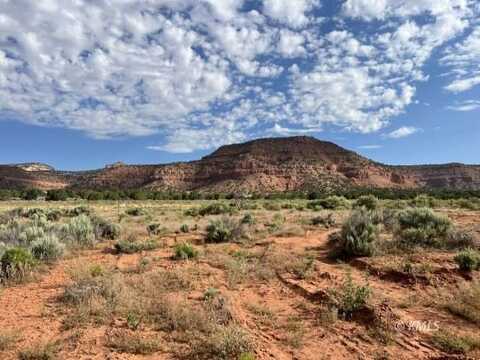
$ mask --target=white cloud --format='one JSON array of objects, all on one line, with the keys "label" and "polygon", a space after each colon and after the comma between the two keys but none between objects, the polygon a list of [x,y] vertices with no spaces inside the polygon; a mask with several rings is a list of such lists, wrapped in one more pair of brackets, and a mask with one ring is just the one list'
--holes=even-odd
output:
[{"label": "white cloud", "polygon": [[468,112],[478,110],[480,110],[480,100],[469,100],[460,103],[454,104],[456,105],[447,106],[446,109],[454,111],[464,112]]},{"label": "white cloud", "polygon": [[455,80],[445,87],[445,89],[451,92],[457,93],[467,91],[480,84],[480,75],[469,78]]},{"label": "white cloud", "polygon": [[277,47],[279,52],[286,57],[291,57],[302,56],[306,51],[304,47],[305,39],[303,35],[293,32],[289,30],[282,30],[280,33],[280,40]]},{"label": "white cloud", "polygon": [[469,0],[347,0],[343,6],[343,11],[346,16],[363,19],[369,21],[374,19],[381,20],[391,17],[405,17],[414,16],[426,13],[436,16],[451,12],[454,9],[462,11],[468,8]]},{"label": "white cloud", "polygon": [[273,19],[290,26],[294,28],[305,26],[309,21],[307,13],[315,6],[319,4],[317,0],[263,0],[263,9],[264,13]]},{"label": "white cloud", "polygon": [[[44,126],[56,126],[79,130],[97,138],[158,134],[161,139],[152,149],[184,152],[215,147],[227,142],[243,140],[266,132],[284,134],[316,132],[329,126],[365,133],[379,131],[414,103],[417,83],[429,79],[424,67],[435,50],[452,40],[441,61],[453,77],[446,89],[457,92],[473,88],[480,80],[480,30],[468,28],[473,22],[474,7],[466,0],[346,0],[339,17],[331,17],[332,31],[319,26],[322,1],[316,0],[262,0],[255,9],[248,10],[244,0],[68,1],[0,0],[0,119],[9,118]],[[380,20],[376,31],[348,24],[352,18],[368,21]],[[455,43],[457,37],[467,28],[465,40]],[[416,15],[429,15],[428,21],[419,20]]]},{"label": "white cloud", "polygon": [[419,132],[422,130],[414,127],[403,126],[385,135],[386,137],[394,139],[404,138]]},{"label": "white cloud", "polygon": [[467,36],[463,42],[449,47],[445,52],[445,56],[440,60],[443,64],[449,67],[452,71],[454,78],[445,88],[447,90],[455,93],[467,91],[480,84],[480,26],[478,26]]},{"label": "white cloud", "polygon": [[291,128],[283,127],[279,124],[275,124],[272,128],[266,131],[266,133],[277,135],[285,136],[289,136],[299,134],[310,134],[318,132],[320,132],[323,130],[320,128],[313,128],[309,129],[301,128],[300,129],[296,128]]}]

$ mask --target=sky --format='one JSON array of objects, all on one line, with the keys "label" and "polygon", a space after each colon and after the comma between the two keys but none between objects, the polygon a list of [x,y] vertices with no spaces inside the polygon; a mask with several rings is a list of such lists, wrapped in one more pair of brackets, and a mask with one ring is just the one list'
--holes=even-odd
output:
[{"label": "sky", "polygon": [[45,162],[59,169],[71,170],[99,168],[119,160],[129,163],[163,163],[198,159],[222,145],[264,137],[306,135],[334,142],[377,161],[390,164],[420,164],[453,162],[480,163],[480,0],[41,0],[0,0],[0,163]]}]

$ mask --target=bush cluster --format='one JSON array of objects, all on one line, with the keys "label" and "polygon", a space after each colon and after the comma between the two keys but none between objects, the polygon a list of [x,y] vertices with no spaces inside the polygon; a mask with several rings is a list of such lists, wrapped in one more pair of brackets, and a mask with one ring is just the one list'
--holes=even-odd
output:
[{"label": "bush cluster", "polygon": [[435,214],[430,208],[409,208],[398,213],[398,227],[395,234],[397,240],[400,245],[407,248],[412,248],[417,246],[439,248],[446,246],[449,233],[452,228],[452,223],[448,218]]},{"label": "bush cluster", "polygon": [[454,260],[462,271],[471,271],[480,269],[480,254],[478,251],[471,249],[465,249],[455,256]]},{"label": "bush cluster", "polygon": [[330,196],[325,198],[309,202],[306,207],[314,211],[323,210],[331,210],[346,209],[350,208],[350,203],[345,197],[339,196]]},{"label": "bush cluster", "polygon": [[[120,229],[118,225],[110,223],[98,217],[90,216],[91,212],[87,208],[79,207],[61,211],[57,210],[36,208],[28,209],[19,208],[9,212],[1,217],[0,230],[0,281],[20,281],[26,278],[36,264],[53,262],[61,258],[68,247],[80,248],[92,246],[101,239],[116,239],[120,233]],[[62,224],[54,223],[61,216],[69,216],[68,222]]]},{"label": "bush cluster", "polygon": [[231,217],[224,217],[217,220],[212,220],[207,227],[206,241],[210,243],[218,243],[236,241],[243,239],[247,237],[246,229],[242,223],[237,221]]}]

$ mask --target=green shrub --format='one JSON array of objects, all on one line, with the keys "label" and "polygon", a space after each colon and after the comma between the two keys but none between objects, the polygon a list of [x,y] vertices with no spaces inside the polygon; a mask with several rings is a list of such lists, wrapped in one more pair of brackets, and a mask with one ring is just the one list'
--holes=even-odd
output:
[{"label": "green shrub", "polygon": [[454,204],[458,207],[465,209],[477,211],[480,210],[480,201],[479,199],[475,199],[469,198],[471,199],[459,199],[454,202]]},{"label": "green shrub", "polygon": [[362,286],[358,286],[354,284],[350,273],[347,276],[343,284],[339,289],[331,291],[330,294],[332,305],[338,310],[338,314],[342,316],[346,319],[350,319],[353,315],[355,313],[365,308],[371,293],[371,291],[368,285]]},{"label": "green shrub", "polygon": [[214,359],[252,359],[251,354],[254,346],[252,341],[248,335],[243,329],[236,325],[229,325],[227,326],[220,326],[209,336],[199,340],[198,346],[194,346],[194,353],[190,354],[189,358]]},{"label": "green shrub", "polygon": [[275,202],[265,202],[263,205],[264,209],[268,210],[269,211],[277,211],[281,210],[281,207],[279,203]]},{"label": "green shrub", "polygon": [[190,230],[188,225],[186,224],[182,224],[180,227],[180,231],[183,233],[189,233]]},{"label": "green shrub", "polygon": [[195,207],[196,208],[192,208],[185,210],[184,215],[186,216],[195,217],[199,216],[199,208]]},{"label": "green shrub", "polygon": [[310,202],[307,204],[307,208],[311,209],[316,211],[324,209],[328,210],[347,209],[350,207],[350,203],[346,198],[339,196],[329,196],[329,197]]},{"label": "green shrub", "polygon": [[199,210],[199,215],[202,216],[211,215],[232,214],[234,211],[234,209],[226,203],[219,202],[217,203],[213,203],[206,206],[201,207]]},{"label": "green shrub", "polygon": [[246,236],[241,225],[236,222],[233,218],[227,217],[223,217],[222,219],[216,220],[211,221],[206,230],[207,230],[206,241],[212,243],[218,243],[227,242],[240,239]]},{"label": "green shrub", "polygon": [[44,237],[45,237],[46,233],[44,228],[35,223],[33,223],[29,225],[26,225],[23,229],[18,235],[18,242],[23,245],[28,246],[33,242]]},{"label": "green shrub", "polygon": [[31,244],[30,249],[31,253],[35,259],[48,262],[54,261],[62,257],[65,249],[65,245],[59,242],[58,238],[53,234],[49,234],[35,241]]},{"label": "green shrub", "polygon": [[0,260],[1,266],[1,277],[5,279],[12,280],[10,279],[22,280],[28,275],[35,263],[34,259],[32,255],[29,250],[21,247],[14,247],[6,249],[2,256]]},{"label": "green shrub", "polygon": [[428,195],[425,194],[419,195],[409,203],[414,207],[427,208],[431,208],[436,207],[437,203],[436,199]]},{"label": "green shrub", "polygon": [[455,256],[454,260],[462,271],[467,271],[478,270],[480,267],[480,254],[479,252],[472,249],[466,249],[461,252],[457,255]]},{"label": "green shrub", "polygon": [[121,234],[121,229],[120,225],[112,223],[102,219],[98,218],[97,217],[94,221],[97,237],[102,238],[108,240],[116,240]]},{"label": "green shrub", "polygon": [[451,221],[446,217],[440,216],[434,213],[431,209],[425,208],[410,208],[400,212],[398,216],[398,228],[396,232],[397,241],[403,246],[409,248],[417,246],[440,248],[445,246],[449,232],[452,227]]},{"label": "green shrub", "polygon": [[153,240],[150,240],[142,242],[138,242],[131,239],[123,239],[116,242],[114,246],[115,250],[119,253],[127,254],[131,254],[143,251],[148,251],[157,249],[159,246],[157,242]]},{"label": "green shrub", "polygon": [[162,231],[161,226],[161,224],[157,223],[152,223],[154,224],[149,224],[147,227],[147,231],[149,235],[160,235]]},{"label": "green shrub", "polygon": [[369,210],[372,211],[377,209],[378,205],[378,200],[375,196],[371,195],[366,195],[359,197],[356,201],[353,207],[364,207]]},{"label": "green shrub", "polygon": [[67,240],[68,240],[75,245],[82,247],[90,247],[94,245],[96,241],[94,229],[93,225],[89,217],[83,214],[79,216],[72,218],[63,228],[63,232]]},{"label": "green shrub", "polygon": [[378,237],[378,229],[373,220],[372,219],[372,213],[362,207],[352,212],[349,218],[344,223],[338,239],[338,243],[332,254],[335,257],[346,257],[344,258],[371,256],[375,253]]},{"label": "green shrub", "polygon": [[320,216],[313,217],[310,221],[310,223],[315,226],[322,226],[326,228],[329,228],[335,225],[336,221],[335,220],[332,213],[328,213],[328,214]]},{"label": "green shrub", "polygon": [[198,252],[191,244],[187,243],[182,243],[175,245],[174,250],[175,253],[174,258],[178,260],[186,260],[195,258],[198,256]]},{"label": "green shrub", "polygon": [[244,215],[244,216],[241,220],[241,224],[252,225],[256,224],[255,223],[255,219],[253,215],[249,213],[248,213]]},{"label": "green shrub", "polygon": [[87,215],[87,216],[91,215],[92,212],[88,207],[84,206],[79,206],[74,208],[65,210],[64,212],[65,216],[72,217],[76,217],[82,215]]},{"label": "green shrub", "polygon": [[130,208],[125,211],[126,214],[130,216],[134,216],[134,217],[146,215],[146,211],[142,208],[135,207],[137,208]]}]

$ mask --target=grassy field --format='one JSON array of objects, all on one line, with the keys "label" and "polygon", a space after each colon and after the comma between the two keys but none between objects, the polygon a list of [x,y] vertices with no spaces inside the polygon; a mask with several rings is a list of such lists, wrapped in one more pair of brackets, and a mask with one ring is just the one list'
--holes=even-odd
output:
[{"label": "grassy field", "polygon": [[476,199],[441,201],[421,196],[412,201],[379,201],[370,196],[351,201],[338,197],[316,200],[143,201],[0,202],[0,359],[192,359],[419,359],[480,356],[480,286],[479,279],[480,257],[480,210]]}]

